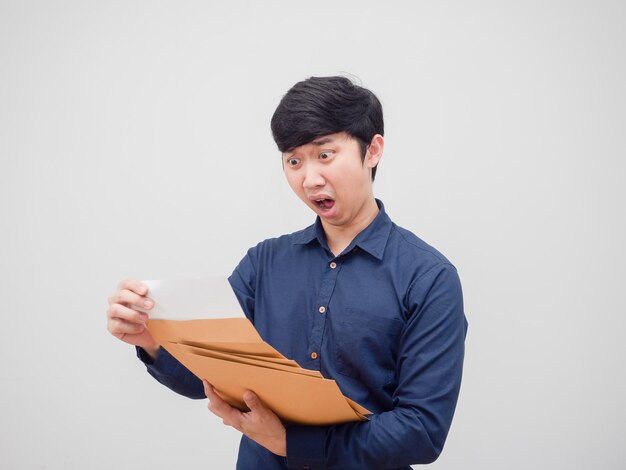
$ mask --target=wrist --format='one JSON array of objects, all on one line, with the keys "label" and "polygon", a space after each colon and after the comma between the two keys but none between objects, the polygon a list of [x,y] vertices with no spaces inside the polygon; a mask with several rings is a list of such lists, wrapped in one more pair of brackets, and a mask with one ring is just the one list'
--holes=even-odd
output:
[{"label": "wrist", "polygon": [[156,346],[146,346],[142,347],[142,348],[146,353],[153,361],[157,359],[156,358],[160,349],[160,345],[157,344]]},{"label": "wrist", "polygon": [[286,435],[283,435],[282,438],[276,438],[275,443],[272,447],[271,452],[277,455],[282,457],[286,457]]}]

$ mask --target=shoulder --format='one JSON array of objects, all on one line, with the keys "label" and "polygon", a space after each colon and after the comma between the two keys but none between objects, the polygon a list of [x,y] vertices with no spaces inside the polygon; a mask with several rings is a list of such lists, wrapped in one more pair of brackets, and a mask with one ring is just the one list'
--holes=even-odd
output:
[{"label": "shoulder", "polygon": [[401,268],[406,273],[405,282],[404,299],[409,311],[414,311],[426,303],[426,298],[437,299],[449,305],[458,305],[462,313],[462,293],[461,282],[456,268],[447,257],[434,247],[420,238],[411,231],[393,224],[389,238],[389,255]]},{"label": "shoulder", "polygon": [[302,229],[294,232],[273,237],[262,240],[250,249],[271,249],[284,246],[298,244],[302,244],[307,242],[311,239],[315,237],[315,227],[314,224]]},{"label": "shoulder", "polygon": [[397,256],[401,256],[408,261],[419,264],[422,269],[428,269],[437,266],[442,266],[446,265],[453,266],[449,259],[445,256],[437,249],[410,231],[392,222],[388,244],[390,251]]},{"label": "shoulder", "polygon": [[402,290],[407,301],[409,297],[421,303],[428,294],[440,289],[457,292],[459,291],[460,281],[456,268],[444,254],[411,231],[392,223],[385,255],[386,260],[402,278]]},{"label": "shoulder", "polygon": [[247,256],[257,259],[269,256],[273,256],[292,253],[298,247],[303,245],[315,238],[315,225],[313,224],[303,229],[290,233],[265,239],[259,242],[248,250]]},{"label": "shoulder", "polygon": [[245,279],[253,279],[261,272],[273,265],[284,265],[286,261],[294,258],[295,250],[302,246],[303,240],[307,240],[307,235],[313,226],[310,226],[306,228],[292,233],[266,239],[249,248],[246,253],[235,268],[233,274]]}]

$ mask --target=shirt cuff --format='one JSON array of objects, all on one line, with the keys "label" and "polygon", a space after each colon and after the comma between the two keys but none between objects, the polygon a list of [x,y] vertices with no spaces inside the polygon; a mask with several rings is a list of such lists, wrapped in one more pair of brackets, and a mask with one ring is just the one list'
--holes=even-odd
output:
[{"label": "shirt cuff", "polygon": [[314,468],[325,467],[326,457],[326,427],[320,426],[292,426],[286,428],[286,461],[288,468]]},{"label": "shirt cuff", "polygon": [[136,350],[137,356],[145,365],[152,365],[154,364],[154,360],[147,353],[144,349],[138,346],[135,346]]},{"label": "shirt cuff", "polygon": [[[154,360],[142,347],[135,346],[136,348],[137,356],[146,366],[149,371],[153,371],[161,373],[168,373],[168,364],[173,357],[162,347],[159,348],[156,358]],[[169,368],[171,368],[170,364]]]}]

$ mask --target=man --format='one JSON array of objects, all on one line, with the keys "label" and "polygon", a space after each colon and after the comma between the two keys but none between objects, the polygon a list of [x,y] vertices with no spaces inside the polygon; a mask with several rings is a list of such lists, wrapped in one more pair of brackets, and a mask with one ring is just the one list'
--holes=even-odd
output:
[{"label": "man", "polygon": [[109,301],[109,331],[137,348],[139,357],[147,366],[148,372],[170,389],[192,398],[209,397],[209,410],[243,433],[237,469],[321,468],[364,469],[409,468],[409,464],[430,463],[440,454],[452,420],[460,386],[467,323],[463,311],[461,287],[456,270],[444,256],[411,233],[391,222],[382,203],[374,198],[372,184],[384,148],[382,107],[374,94],[342,77],[312,77],[293,86],[281,101],[271,121],[272,133],[282,155],[285,176],[294,193],[318,216],[314,224],[300,231],[262,242],[249,250],[228,279],[244,311],[265,341],[303,367],[320,371],[325,377],[335,379],[344,394],[374,412],[368,421],[328,426],[286,426],[251,390],[243,395],[250,412],[241,412],[220,399],[210,384],[201,382],[154,342],[144,324],[148,316],[128,308],[133,305],[150,307],[146,286],[135,280],[123,281]]}]

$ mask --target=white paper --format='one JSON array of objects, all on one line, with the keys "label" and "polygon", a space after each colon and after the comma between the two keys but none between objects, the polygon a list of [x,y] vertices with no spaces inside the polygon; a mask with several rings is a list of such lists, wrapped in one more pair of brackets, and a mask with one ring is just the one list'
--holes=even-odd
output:
[{"label": "white paper", "polygon": [[168,280],[142,280],[150,288],[147,296],[156,302],[152,309],[146,310],[136,307],[136,309],[148,314],[150,319],[183,320],[224,318],[236,318],[244,316],[242,310],[226,277],[207,277],[203,278]]}]

